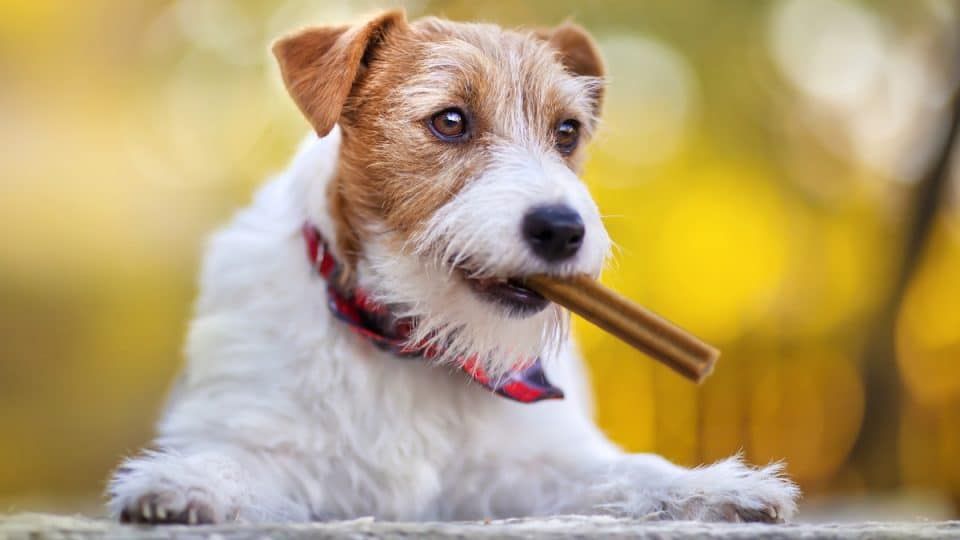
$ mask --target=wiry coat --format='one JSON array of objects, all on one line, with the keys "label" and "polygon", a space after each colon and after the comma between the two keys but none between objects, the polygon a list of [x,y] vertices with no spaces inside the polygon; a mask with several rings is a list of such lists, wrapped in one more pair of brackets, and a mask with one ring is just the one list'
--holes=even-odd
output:
[{"label": "wiry coat", "polygon": [[[274,179],[209,244],[201,279],[201,291],[186,348],[187,366],[162,418],[152,450],[125,462],[110,481],[110,511],[130,521],[197,522],[340,519],[371,515],[387,520],[470,519],[567,513],[594,513],[686,519],[778,521],[792,515],[797,491],[776,466],[753,470],[735,459],[690,471],[654,455],[625,454],[605,438],[591,420],[587,381],[561,312],[556,306],[523,318],[478,300],[464,283],[463,264],[470,264],[466,277],[523,275],[542,271],[598,273],[610,245],[596,208],[576,174],[583,154],[560,155],[552,148],[552,131],[557,118],[576,117],[586,139],[594,127],[602,93],[602,65],[588,36],[570,24],[540,37],[482,25],[462,25],[432,19],[410,24],[393,12],[360,27],[312,29],[280,42],[276,49],[291,95],[323,138],[309,137],[286,172]],[[433,362],[399,359],[348,331],[328,310],[324,283],[307,259],[300,231],[304,222],[315,225],[348,267],[343,286],[362,286],[391,308],[420,322],[416,339],[431,338],[447,346],[448,354]],[[561,201],[583,216],[588,236],[575,260],[550,267],[530,256],[516,234],[518,217],[532,205]],[[553,382],[565,390],[565,400],[525,405],[499,398],[475,384],[452,366],[466,354],[476,355],[493,374],[504,372],[520,358],[540,355]],[[437,144],[418,121],[451,104],[470,110],[474,139],[460,146]]]}]

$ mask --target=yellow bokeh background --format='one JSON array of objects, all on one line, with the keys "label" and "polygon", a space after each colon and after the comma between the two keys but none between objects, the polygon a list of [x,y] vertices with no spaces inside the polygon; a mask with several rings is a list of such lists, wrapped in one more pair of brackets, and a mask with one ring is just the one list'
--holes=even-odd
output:
[{"label": "yellow bokeh background", "polygon": [[[920,193],[941,151],[955,88],[960,7],[948,2],[806,0],[599,2],[478,2],[427,0],[406,3],[410,17],[431,14],[517,26],[549,26],[571,16],[595,33],[611,72],[604,127],[594,143],[585,175],[618,249],[603,281],[720,346],[724,355],[714,375],[698,388],[578,319],[574,324],[597,392],[597,420],[612,438],[629,450],[656,452],[692,466],[740,452],[756,464],[783,459],[813,502],[847,496],[928,497],[909,512],[938,517],[960,515],[960,218],[956,210],[957,170],[937,195],[933,220],[918,256],[903,263]],[[85,2],[0,0],[0,261],[0,508],[99,511],[104,478],[119,459],[143,446],[179,363],[204,238],[246,202],[257,185],[283,166],[308,128],[286,96],[267,51],[271,38],[304,24],[351,21],[388,4],[362,1],[92,0]],[[901,292],[896,284],[902,267],[911,274]]]}]

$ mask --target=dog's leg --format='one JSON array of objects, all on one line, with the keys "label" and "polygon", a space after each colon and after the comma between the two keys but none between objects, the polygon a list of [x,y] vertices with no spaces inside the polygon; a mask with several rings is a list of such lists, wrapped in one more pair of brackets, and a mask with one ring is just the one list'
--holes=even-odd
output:
[{"label": "dog's leg", "polygon": [[456,493],[447,500],[450,515],[457,518],[506,517],[529,515],[572,514],[601,514],[633,518],[717,521],[782,522],[793,516],[799,491],[783,474],[779,464],[754,469],[735,457],[707,466],[691,469],[677,466],[658,456],[650,454],[621,454],[594,461],[587,455],[574,460],[569,456],[545,456],[541,459],[499,466],[484,464],[467,473],[467,481],[486,484],[481,490],[465,492],[465,497],[457,498]]},{"label": "dog's leg", "polygon": [[269,475],[266,463],[255,456],[233,449],[185,453],[167,450],[150,452],[126,461],[117,469],[109,483],[109,510],[113,517],[123,522],[164,524],[169,523],[196,524],[220,523],[236,520],[262,521],[267,520],[289,520],[304,521],[309,519],[309,511],[282,494],[275,482],[278,477]]},{"label": "dog's leg", "polygon": [[602,514],[635,518],[722,521],[748,521],[777,522],[789,520],[795,512],[799,489],[785,476],[781,464],[757,468],[745,464],[739,456],[710,465],[691,469],[678,466],[657,455],[625,453],[607,440],[590,418],[589,399],[581,363],[570,347],[551,366],[550,377],[568,392],[563,401],[520,408],[503,405],[486,428],[498,434],[483,438],[485,443],[464,456],[462,461],[442,476],[449,479],[439,503],[439,516],[454,519],[475,519],[560,514]]},{"label": "dog's leg", "polygon": [[659,456],[648,454],[623,455],[612,463],[597,469],[593,476],[593,482],[588,491],[589,502],[598,512],[627,517],[649,517],[655,519],[671,519],[713,521],[783,522],[791,518],[795,511],[799,490],[783,473],[782,465],[778,464],[757,468],[746,465],[738,456],[710,465],[689,469],[677,466]]}]

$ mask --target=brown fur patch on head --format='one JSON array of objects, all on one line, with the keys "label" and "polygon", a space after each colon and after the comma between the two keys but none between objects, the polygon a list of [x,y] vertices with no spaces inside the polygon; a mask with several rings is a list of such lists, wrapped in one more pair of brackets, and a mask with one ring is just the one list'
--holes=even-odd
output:
[{"label": "brown fur patch on head", "polygon": [[[432,214],[508,150],[518,148],[534,155],[563,160],[576,171],[583,160],[582,149],[563,157],[554,149],[557,124],[571,118],[581,125],[581,149],[595,126],[602,89],[602,63],[591,40],[579,26],[563,25],[543,40],[531,33],[504,30],[492,25],[455,23],[430,17],[407,25],[401,16],[387,14],[357,29],[330,28],[310,30],[278,43],[277,52],[290,93],[321,135],[329,131],[337,120],[343,133],[339,172],[329,191],[331,210],[338,227],[337,246],[348,265],[353,266],[370,235],[393,233],[400,250]],[[465,111],[469,134],[463,141],[445,142],[433,135],[427,125],[433,115],[452,106]],[[340,74],[351,82],[346,86]]]}]

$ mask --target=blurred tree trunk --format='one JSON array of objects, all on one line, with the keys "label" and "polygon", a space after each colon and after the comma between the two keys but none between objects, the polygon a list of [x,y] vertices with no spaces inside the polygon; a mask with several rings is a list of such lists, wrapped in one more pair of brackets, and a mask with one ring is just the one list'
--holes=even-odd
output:
[{"label": "blurred tree trunk", "polygon": [[906,228],[906,235],[899,262],[896,266],[886,300],[882,303],[868,332],[861,365],[864,373],[865,395],[864,420],[851,456],[850,465],[861,474],[868,488],[889,490],[897,487],[900,481],[899,460],[899,426],[901,414],[902,388],[896,363],[895,338],[897,317],[909,284],[921,261],[942,200],[947,194],[951,165],[951,155],[956,147],[960,120],[960,93],[956,93],[948,108],[949,122],[940,152],[916,187]]}]

